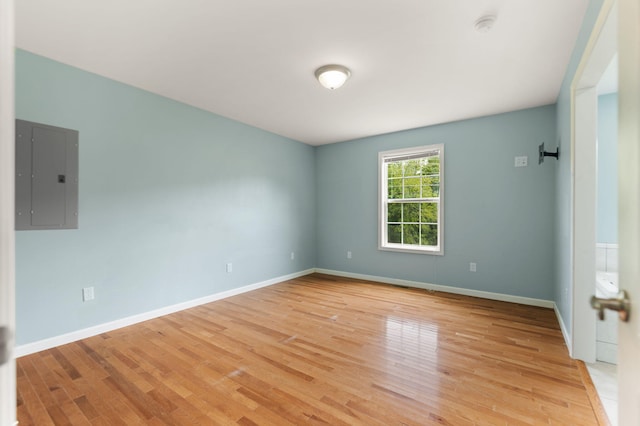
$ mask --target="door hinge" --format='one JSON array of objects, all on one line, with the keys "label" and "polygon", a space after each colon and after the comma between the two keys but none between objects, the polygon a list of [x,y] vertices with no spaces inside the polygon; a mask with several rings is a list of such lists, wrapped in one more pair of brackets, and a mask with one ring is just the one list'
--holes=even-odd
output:
[{"label": "door hinge", "polygon": [[9,361],[10,355],[9,345],[10,341],[10,332],[9,328],[5,326],[0,326],[0,365],[2,365]]}]

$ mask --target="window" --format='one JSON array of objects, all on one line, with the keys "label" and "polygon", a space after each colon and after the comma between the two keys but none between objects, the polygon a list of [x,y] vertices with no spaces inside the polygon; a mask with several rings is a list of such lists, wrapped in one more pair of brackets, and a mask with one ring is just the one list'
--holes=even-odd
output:
[{"label": "window", "polygon": [[380,178],[379,193],[379,249],[384,250],[403,251],[443,255],[443,223],[442,218],[444,149],[443,145],[431,145],[416,148],[379,152],[379,174]]}]

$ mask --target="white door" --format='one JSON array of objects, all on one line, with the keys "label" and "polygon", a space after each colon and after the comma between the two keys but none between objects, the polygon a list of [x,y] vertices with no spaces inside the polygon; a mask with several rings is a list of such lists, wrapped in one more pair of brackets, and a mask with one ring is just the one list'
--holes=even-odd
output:
[{"label": "white door", "polygon": [[[12,358],[11,354],[13,347],[13,334],[15,329],[14,256],[14,171],[14,78],[14,35],[13,0],[1,0],[0,5],[0,330],[8,331],[9,338],[3,342],[0,337],[0,347],[5,344],[9,352],[5,354],[0,353],[0,413],[0,425],[14,425],[16,417],[16,387],[15,362]],[[3,355],[8,355],[8,361],[2,361]]]},{"label": "white door", "polygon": [[619,380],[619,425],[624,426],[640,426],[640,3],[636,0],[619,0],[619,36],[618,40],[619,62],[619,140],[618,145],[619,163],[619,246],[620,288],[628,291],[631,302],[631,312],[630,321],[626,323],[619,322],[618,362]]}]

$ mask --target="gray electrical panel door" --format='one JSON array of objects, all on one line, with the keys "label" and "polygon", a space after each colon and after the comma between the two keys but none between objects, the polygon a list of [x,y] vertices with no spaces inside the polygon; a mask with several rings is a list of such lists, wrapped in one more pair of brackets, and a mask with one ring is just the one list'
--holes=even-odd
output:
[{"label": "gray electrical panel door", "polygon": [[78,223],[78,131],[20,120],[16,120],[16,230],[59,229],[77,229]]}]

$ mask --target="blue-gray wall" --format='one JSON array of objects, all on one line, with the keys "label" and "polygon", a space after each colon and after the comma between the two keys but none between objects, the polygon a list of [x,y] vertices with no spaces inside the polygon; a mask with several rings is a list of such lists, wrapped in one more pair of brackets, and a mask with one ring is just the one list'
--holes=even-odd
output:
[{"label": "blue-gray wall", "polygon": [[[314,267],[315,263],[315,173],[314,148],[20,50],[16,59],[16,118],[80,130],[79,230],[17,232],[17,344],[24,344]],[[82,303],[81,288],[95,286],[96,300]],[[233,261],[233,273],[226,274],[225,263]],[[290,251],[296,251],[295,261],[290,260]]]},{"label": "blue-gray wall", "polygon": [[555,280],[555,294],[554,298],[568,333],[571,329],[572,277],[571,240],[571,223],[573,215],[571,203],[573,195],[571,175],[571,105],[570,92],[572,82],[604,0],[589,0],[589,4],[565,74],[556,105],[557,117],[556,140],[561,152],[560,158],[557,164],[555,216],[556,231],[554,245],[556,261]]},{"label": "blue-gray wall", "polygon": [[618,176],[617,159],[617,139],[618,97],[616,93],[599,96],[598,101],[598,121],[597,198],[597,243],[618,243],[618,238],[618,187],[617,180]]},{"label": "blue-gray wall", "polygon": [[[538,108],[366,138],[359,140],[317,147],[316,161],[317,191],[317,267],[327,269],[550,300],[553,296],[553,253],[555,160],[537,165],[537,149],[541,142],[555,140],[555,106]],[[444,256],[378,251],[378,192],[378,151],[426,145],[437,143],[445,144]],[[529,167],[514,168],[514,156],[528,155]],[[477,273],[469,272],[469,262],[477,262]],[[347,259],[346,251],[352,251],[352,259]]]}]

